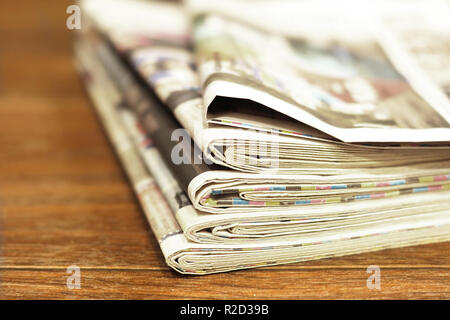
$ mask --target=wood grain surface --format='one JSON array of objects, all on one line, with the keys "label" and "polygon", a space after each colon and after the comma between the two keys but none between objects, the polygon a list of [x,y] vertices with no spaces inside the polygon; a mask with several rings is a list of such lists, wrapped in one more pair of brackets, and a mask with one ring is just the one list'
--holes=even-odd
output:
[{"label": "wood grain surface", "polygon": [[[205,298],[226,299],[385,298],[450,298],[450,243],[444,243],[391,250],[332,259],[249,270],[206,276],[182,276],[169,269],[164,263],[162,254],[97,118],[72,65],[71,32],[65,28],[66,8],[71,1],[0,1],[0,34],[3,42],[0,48],[0,296],[4,299],[95,299],[135,299]],[[381,290],[369,290],[366,285],[367,276],[366,269],[369,265],[378,265],[381,269]],[[66,288],[67,266],[76,265],[81,268],[81,288],[73,290]]]}]

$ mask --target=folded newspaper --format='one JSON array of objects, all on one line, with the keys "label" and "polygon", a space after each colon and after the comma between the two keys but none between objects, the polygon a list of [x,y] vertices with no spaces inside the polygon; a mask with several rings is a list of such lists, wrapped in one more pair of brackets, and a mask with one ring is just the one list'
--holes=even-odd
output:
[{"label": "folded newspaper", "polygon": [[[139,194],[145,190],[146,196],[139,197],[169,264],[181,272],[194,273],[209,273],[262,265],[291,262],[428,242],[449,240],[450,234],[448,222],[450,166],[448,139],[426,139],[420,144],[358,144],[340,141],[336,135],[319,130],[310,123],[306,124],[275,114],[249,96],[242,101],[215,98],[215,108],[222,108],[220,116],[208,116],[210,105],[205,97],[208,85],[200,85],[195,60],[201,76],[202,60],[189,51],[189,36],[181,9],[173,5],[108,1],[108,10],[100,10],[105,1],[82,2],[93,25],[79,37],[76,54],[82,68],[89,76],[87,86],[116,148]],[[241,117],[240,110],[245,109],[245,125],[232,117]],[[254,126],[254,132],[241,129],[249,126],[250,121]],[[425,131],[446,132],[448,125],[437,130]],[[174,152],[183,151],[181,157],[174,157]],[[117,133],[123,141],[119,143],[114,138]],[[120,150],[127,150],[129,156],[123,156]],[[289,126],[296,130],[281,132]],[[224,259],[217,259],[216,254],[224,255]],[[194,137],[195,143],[191,142],[189,134]],[[229,105],[236,109],[228,112]],[[256,157],[245,157],[246,153]],[[223,125],[224,120],[232,123]]]}]

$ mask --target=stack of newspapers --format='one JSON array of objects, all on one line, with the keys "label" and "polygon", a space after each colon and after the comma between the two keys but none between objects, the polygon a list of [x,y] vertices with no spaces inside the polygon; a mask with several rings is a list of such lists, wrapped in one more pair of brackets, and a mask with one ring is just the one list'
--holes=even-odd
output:
[{"label": "stack of newspapers", "polygon": [[[426,8],[409,8],[403,1],[394,8],[370,7],[369,13],[334,20],[340,13],[332,10],[326,15],[324,1],[285,2],[284,17],[277,1],[187,1],[181,4],[130,0],[81,0],[82,26],[75,39],[76,64],[99,116],[137,195],[168,265],[181,273],[204,274],[332,257],[392,248],[450,240],[450,21],[428,13]],[[448,3],[435,2],[438,13],[448,17]],[[400,20],[394,12],[405,10],[411,21]]]}]

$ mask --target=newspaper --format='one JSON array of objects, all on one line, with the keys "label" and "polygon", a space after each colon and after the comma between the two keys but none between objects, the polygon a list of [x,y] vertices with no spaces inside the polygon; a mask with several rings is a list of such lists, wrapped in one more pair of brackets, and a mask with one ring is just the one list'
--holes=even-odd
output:
[{"label": "newspaper", "polygon": [[[327,39],[304,35],[281,35],[245,22],[242,18],[230,17],[217,10],[198,6],[193,12],[193,32],[196,60],[201,78],[206,117],[222,110],[224,104],[232,106],[232,110],[238,112],[246,108],[246,100],[250,100],[261,109],[271,109],[344,141],[351,142],[394,142],[449,141],[450,102],[434,84],[426,78],[413,61],[407,60],[401,50],[394,50],[387,40],[380,42],[380,38],[386,38],[390,32],[383,32],[375,22],[370,26],[373,30],[364,37],[359,39],[343,34]],[[297,13],[297,19],[302,20],[301,3]],[[226,97],[227,103],[216,101],[218,97]],[[322,11],[323,6],[317,6],[317,11]]]},{"label": "newspaper", "polygon": [[[372,146],[343,143],[322,132],[271,113],[271,118],[264,117],[264,112],[257,113],[258,107],[249,101],[239,113],[230,111],[215,114],[208,121],[208,126],[205,125],[202,112],[204,105],[193,55],[187,48],[189,36],[180,10],[165,14],[165,22],[146,27],[144,36],[141,28],[134,29],[128,25],[127,33],[123,30],[118,30],[113,22],[118,19],[105,19],[94,17],[119,51],[129,53],[131,62],[153,89],[161,100],[169,107],[177,119],[195,140],[207,160],[239,170],[249,172],[265,172],[309,174],[322,175],[356,173],[362,168],[383,168],[389,166],[398,166],[450,159],[450,152],[448,141],[445,146],[429,144],[384,145]],[[130,40],[138,37],[152,43],[151,45],[143,45],[142,41],[132,44]],[[123,10],[119,10],[123,26],[127,20]],[[245,121],[241,119],[243,109],[252,111],[245,115]],[[148,9],[149,15],[158,10]],[[224,128],[224,125],[236,128]],[[397,171],[405,171],[403,167]],[[179,23],[178,28],[172,28]],[[170,37],[167,31],[171,29]],[[241,127],[246,130],[236,130]]]},{"label": "newspaper", "polygon": [[426,163],[415,166],[414,171],[406,174],[397,168],[390,174],[389,169],[383,168],[383,173],[367,174],[360,170],[358,174],[350,175],[329,176],[262,174],[249,174],[228,170],[221,170],[217,166],[205,164],[201,161],[196,161],[195,156],[201,156],[201,152],[195,152],[195,144],[191,147],[192,153],[186,162],[176,163],[172,157],[178,142],[170,140],[171,133],[179,129],[178,125],[164,106],[143,87],[111,51],[107,47],[100,45],[99,53],[118,84],[123,91],[127,102],[141,118],[144,126],[158,147],[164,159],[196,207],[201,210],[211,212],[224,212],[241,211],[243,206],[255,208],[275,207],[300,206],[311,204],[341,203],[368,199],[393,197],[410,193],[439,191],[449,188],[450,175],[441,173],[450,165],[447,163]]},{"label": "newspaper", "polygon": [[[239,216],[233,215],[216,215],[208,217],[194,210],[192,206],[177,199],[181,198],[179,193],[180,187],[176,185],[176,181],[163,168],[166,162],[156,156],[157,152],[153,148],[151,156],[144,157],[150,169],[157,177],[159,172],[165,174],[157,179],[158,183],[171,200],[172,207],[176,213],[177,219],[182,226],[186,237],[197,242],[238,242],[244,240],[253,240],[296,237],[300,234],[312,234],[329,230],[338,230],[350,225],[366,225],[395,221],[399,219],[408,220],[412,218],[415,213],[421,215],[431,213],[444,205],[448,195],[441,193],[431,197],[409,197],[365,205],[355,204],[351,206],[339,204],[333,207],[328,206],[314,210],[307,208],[300,210],[287,210],[275,213],[271,208],[262,212],[247,214],[243,213],[241,208],[235,208],[236,213],[240,211]],[[160,107],[160,112],[153,110],[144,114],[150,115],[148,120],[154,127],[154,123],[166,123],[156,128],[173,128],[169,120],[160,118],[164,110]],[[125,92],[133,92],[136,100],[145,101],[137,93],[136,86],[130,85],[126,70],[120,70],[120,82],[128,83],[128,86],[122,84]],[[155,135],[155,141],[169,135],[167,132]],[[108,59],[106,64],[110,71],[114,69],[112,61]],[[147,107],[154,105],[156,101],[151,103],[147,100]],[[150,128],[149,132],[154,133],[159,131]],[[408,208],[404,207],[405,203],[410,204]],[[159,114],[158,120],[153,118]],[[183,177],[183,168],[180,176]],[[330,204],[338,201],[332,201],[327,204]],[[165,145],[166,140],[160,145]],[[391,195],[396,195],[395,190]],[[135,131],[134,136],[139,135]],[[183,203],[181,207],[176,206]],[[228,173],[233,175],[233,171]]]},{"label": "newspaper", "polygon": [[[378,150],[373,155],[380,153],[378,163],[385,166],[378,169],[356,169],[344,171],[340,167],[332,171],[319,166],[323,159],[329,157],[332,165],[339,158],[356,158],[357,163],[364,161],[364,157],[360,158],[356,157],[354,152],[339,148],[327,156],[328,151],[315,145],[315,154],[307,154],[307,159],[317,158],[319,160],[311,163],[311,170],[304,170],[302,174],[290,174],[270,173],[257,175],[234,171],[207,164],[201,159],[202,153],[197,151],[196,142],[191,145],[192,154],[184,155],[186,162],[174,163],[172,151],[177,148],[178,142],[170,140],[171,134],[181,128],[168,111],[168,106],[180,122],[190,132],[195,132],[194,123],[201,123],[196,116],[200,100],[193,84],[185,79],[196,79],[186,66],[190,60],[187,50],[180,45],[181,39],[188,39],[178,29],[167,38],[172,39],[171,46],[167,48],[167,41],[157,40],[158,46],[148,45],[162,34],[146,32],[144,48],[134,51],[136,44],[129,41],[125,44],[112,33],[108,33],[114,46],[122,49],[127,48],[124,58],[131,57],[144,79],[159,78],[161,81],[151,82],[157,96],[145,87],[130,70],[131,66],[121,59],[113,48],[100,44],[99,54],[115,80],[122,89],[128,104],[140,118],[144,127],[151,135],[165,162],[169,166],[180,185],[180,189],[186,192],[194,207],[200,211],[213,213],[254,212],[289,211],[289,215],[296,215],[292,208],[301,212],[310,210],[310,205],[321,206],[328,212],[339,212],[339,206],[346,208],[348,203],[353,202],[356,212],[363,201],[369,201],[367,210],[374,208],[379,211],[392,205],[389,199],[399,197],[398,203],[412,203],[409,199],[420,193],[440,192],[449,188],[450,166],[448,161],[433,161],[433,150],[427,149],[414,155],[420,163],[406,166],[388,167],[388,156]],[[204,230],[193,226],[192,221],[201,224],[202,220],[196,220],[197,213],[185,209],[184,216],[189,217],[184,224],[186,230]],[[237,130],[208,128],[203,131],[208,137],[217,132],[217,136],[231,136]],[[434,154],[446,159],[449,150],[440,148]],[[285,152],[290,155],[301,152],[290,145]],[[396,149],[392,159],[401,157],[403,149]],[[245,132],[246,135],[253,134],[255,141],[262,138],[260,133]],[[156,64],[159,72],[145,73]],[[167,24],[174,25],[171,19],[165,19]],[[180,99],[184,94],[189,99]],[[221,221],[220,217],[210,219]],[[164,101],[167,106],[161,104],[160,100]],[[298,163],[309,162],[304,159]]]},{"label": "newspaper", "polygon": [[[383,24],[389,28],[390,32],[391,43],[401,46],[410,55],[410,59],[414,59],[422,68],[430,79],[441,88],[444,93],[450,98],[450,18],[450,3],[446,1],[429,4],[425,1],[421,6],[417,6],[403,8],[403,13],[408,15],[409,19],[400,19],[394,14],[385,14],[382,20]],[[415,23],[420,20],[420,24]]]},{"label": "newspaper", "polygon": [[[162,251],[168,265],[180,273],[195,274],[205,274],[286,263],[303,261],[403,246],[449,240],[450,236],[450,219],[447,210],[440,210],[423,217],[418,217],[412,221],[398,220],[386,225],[356,226],[350,230],[332,231],[304,235],[282,240],[262,240],[258,242],[250,242],[231,244],[202,244],[189,241],[181,231],[171,208],[172,201],[163,197],[163,191],[155,184],[155,180],[147,169],[142,156],[147,154],[154,158],[155,152],[142,130],[133,130],[131,124],[136,121],[129,109],[127,109],[118,89],[108,77],[100,62],[96,59],[94,51],[85,45],[84,40],[79,40],[76,45],[76,55],[79,68],[98,114],[127,173]],[[168,170],[160,167],[153,170],[155,172]]]}]

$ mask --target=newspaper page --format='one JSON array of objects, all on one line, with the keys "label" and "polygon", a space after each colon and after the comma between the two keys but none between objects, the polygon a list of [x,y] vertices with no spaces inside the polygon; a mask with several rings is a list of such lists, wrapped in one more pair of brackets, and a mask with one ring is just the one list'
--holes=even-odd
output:
[{"label": "newspaper page", "polygon": [[[245,107],[241,100],[250,100],[260,105],[260,108],[269,108],[347,142],[400,142],[449,141],[449,103],[441,98],[433,83],[418,78],[418,73],[409,72],[416,67],[402,63],[397,55],[391,57],[378,40],[378,30],[374,30],[372,35],[359,39],[342,35],[333,39],[322,39],[275,34],[232,17],[228,17],[217,11],[197,10],[193,14],[193,33],[196,57],[204,93],[205,112],[207,116],[221,107],[216,104],[216,97],[226,97],[237,109]],[[301,7],[298,11],[301,20]]]}]

